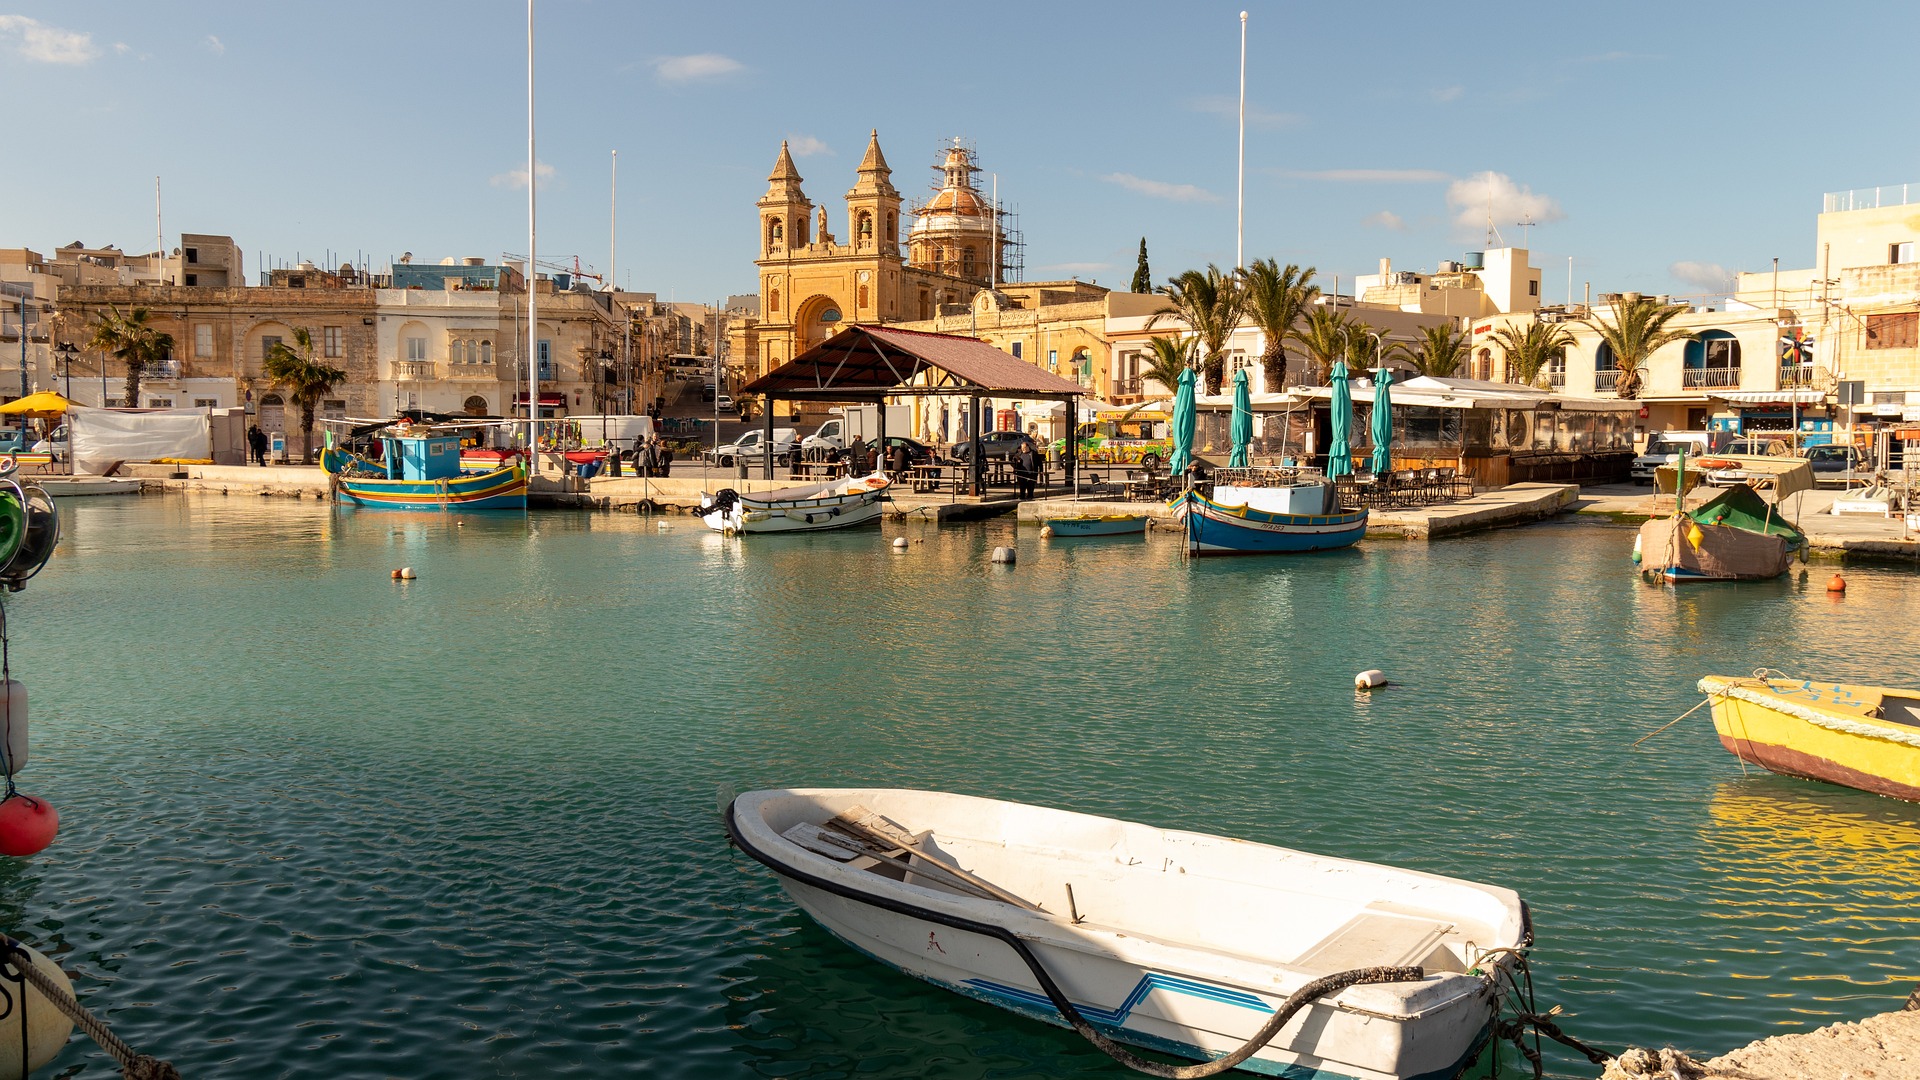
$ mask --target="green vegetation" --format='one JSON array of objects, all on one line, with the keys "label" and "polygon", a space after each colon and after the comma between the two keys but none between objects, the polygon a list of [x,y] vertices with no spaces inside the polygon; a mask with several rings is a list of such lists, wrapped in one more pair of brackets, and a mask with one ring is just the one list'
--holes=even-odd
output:
[{"label": "green vegetation", "polygon": [[290,400],[301,410],[301,433],[303,462],[312,464],[311,437],[316,409],[320,401],[347,379],[347,373],[314,358],[310,332],[303,326],[292,330],[294,345],[290,346],[283,341],[275,342],[269,349],[263,362],[263,373],[276,383],[288,387]]},{"label": "green vegetation", "polygon": [[171,335],[159,331],[149,324],[150,311],[143,307],[133,307],[125,317],[114,307],[110,306],[108,312],[100,316],[93,326],[90,347],[115,356],[126,365],[125,404],[131,408],[139,408],[141,380],[148,367],[163,362],[169,357],[174,343]]},{"label": "green vegetation", "polygon": [[1286,366],[1285,343],[1292,337],[1295,326],[1320,294],[1320,288],[1311,282],[1317,271],[1312,267],[1302,268],[1292,263],[1280,268],[1273,259],[1256,261],[1242,273],[1252,320],[1262,331],[1265,343],[1261,359],[1264,373],[1265,390],[1276,393],[1285,390]]}]

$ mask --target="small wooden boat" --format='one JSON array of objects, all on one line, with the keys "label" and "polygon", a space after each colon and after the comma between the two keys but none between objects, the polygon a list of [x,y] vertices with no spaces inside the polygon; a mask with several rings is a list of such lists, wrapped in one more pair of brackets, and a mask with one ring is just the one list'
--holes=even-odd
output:
[{"label": "small wooden boat", "polygon": [[1189,488],[1168,503],[1186,528],[1189,556],[1303,552],[1343,548],[1355,544],[1366,535],[1368,510],[1339,507],[1333,485],[1323,478],[1300,477],[1284,470],[1235,470],[1246,476],[1231,482],[1215,482],[1210,494]]},{"label": "small wooden boat", "polygon": [[1698,506],[1680,509],[1672,517],[1652,519],[1642,524],[1634,544],[1633,558],[1645,576],[1656,576],[1670,583],[1768,579],[1786,572],[1795,554],[1806,551],[1807,537],[1785,519],[1780,509],[1744,484],[1723,489]]},{"label": "small wooden boat", "polygon": [[1764,669],[1751,678],[1707,676],[1697,686],[1710,700],[1714,726],[1723,747],[1744,761],[1781,774],[1828,782],[1920,803],[1920,691],[1795,679]]},{"label": "small wooden boat", "polygon": [[704,497],[697,512],[709,527],[726,534],[814,532],[858,526],[877,521],[882,511],[881,500],[892,483],[883,472],[766,492],[744,494],[728,488]]},{"label": "small wooden boat", "polygon": [[329,429],[320,465],[330,475],[337,498],[344,503],[375,508],[433,510],[525,509],[528,485],[526,471],[517,459],[496,468],[469,472],[461,468],[460,432],[402,421],[376,430],[372,437],[383,445],[383,461],[370,460],[334,445],[334,433]]},{"label": "small wooden boat", "polygon": [[71,475],[37,477],[33,480],[52,496],[59,497],[140,494],[143,489],[143,481],[136,477]]},{"label": "small wooden boat", "polygon": [[1049,517],[1042,522],[1057,537],[1078,537],[1135,534],[1144,533],[1149,517],[1144,514],[1118,514],[1098,515],[1087,514]]},{"label": "small wooden boat", "polygon": [[810,916],[847,944],[910,975],[1026,1016],[1075,1029],[1115,1057],[1126,1053],[1104,1039],[1199,1059],[1237,1058],[1239,1067],[1276,1076],[1378,1079],[1453,1077],[1475,1057],[1489,1034],[1499,977],[1532,942],[1527,907],[1511,890],[1242,841],[991,799],[908,790],[788,789],[743,793],[727,809],[728,832],[740,848],[775,871],[788,894]]}]

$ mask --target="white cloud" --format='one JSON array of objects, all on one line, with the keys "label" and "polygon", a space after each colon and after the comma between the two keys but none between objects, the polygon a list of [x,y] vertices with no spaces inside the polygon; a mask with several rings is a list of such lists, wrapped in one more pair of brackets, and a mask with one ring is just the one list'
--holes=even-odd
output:
[{"label": "white cloud", "polygon": [[29,60],[46,63],[79,65],[88,63],[100,55],[88,32],[72,31],[46,25],[24,15],[0,15],[0,35],[18,38],[16,50]]},{"label": "white cloud", "polygon": [[796,135],[790,134],[787,139],[791,153],[797,157],[830,156],[834,153],[828,145],[821,140],[811,135]]},{"label": "white cloud", "polygon": [[1465,93],[1464,87],[1457,85],[1434,89],[1428,91],[1429,98],[1439,103],[1449,103],[1460,99]]},{"label": "white cloud", "polygon": [[[522,167],[493,176],[489,181],[493,186],[517,189],[525,189],[528,183],[527,170]],[[538,162],[536,167],[541,188],[545,189],[555,176],[554,167],[545,162]]]},{"label": "white cloud", "polygon": [[1294,178],[1338,182],[1423,183],[1447,182],[1454,179],[1452,175],[1444,171],[1428,169],[1330,169],[1307,171],[1283,171],[1282,175]]},{"label": "white cloud", "polygon": [[1457,226],[1467,230],[1483,228],[1487,220],[1490,205],[1495,228],[1506,228],[1524,220],[1539,224],[1565,219],[1566,214],[1556,199],[1532,191],[1530,187],[1516,183],[1504,173],[1482,172],[1450,183],[1446,193],[1446,201]]},{"label": "white cloud", "polygon": [[1363,224],[1372,227],[1384,228],[1392,231],[1403,232],[1408,229],[1403,218],[1389,210],[1383,210],[1364,219]]},{"label": "white cloud", "polygon": [[720,78],[745,69],[740,62],[724,55],[713,53],[704,53],[683,56],[665,57],[652,61],[656,76],[660,81],[671,84],[679,84]]},{"label": "white cloud", "polygon": [[1668,273],[1675,279],[1705,292],[1717,292],[1730,289],[1734,285],[1735,272],[1719,264],[1693,261],[1677,261],[1668,266]]},{"label": "white cloud", "polygon": [[124,42],[116,42],[112,47],[115,54],[124,56],[133,52],[132,47]]},{"label": "white cloud", "polygon": [[1176,184],[1142,178],[1126,173],[1113,173],[1100,177],[1103,181],[1115,184],[1136,193],[1177,202],[1220,202],[1220,196],[1199,187],[1188,184]]},{"label": "white cloud", "polygon": [[205,46],[211,51],[217,55],[224,55],[226,47],[218,36],[210,35],[204,41]]},{"label": "white cloud", "polygon": [[[1249,127],[1265,129],[1276,129],[1296,126],[1304,122],[1304,117],[1298,114],[1272,111],[1249,102],[1247,106],[1246,121]],[[1238,97],[1223,95],[1214,95],[1191,99],[1188,106],[1193,111],[1232,118],[1237,122],[1240,106]]]}]

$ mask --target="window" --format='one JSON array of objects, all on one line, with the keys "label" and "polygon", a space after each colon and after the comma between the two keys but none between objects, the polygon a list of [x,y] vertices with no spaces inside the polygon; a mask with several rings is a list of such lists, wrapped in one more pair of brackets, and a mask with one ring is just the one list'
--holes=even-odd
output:
[{"label": "window", "polygon": [[487,414],[489,408],[487,400],[483,397],[476,395],[465,398],[464,409],[469,415],[478,416],[483,416]]},{"label": "window", "polygon": [[213,354],[213,326],[206,324],[195,325],[194,332],[194,354],[196,358],[211,358]]},{"label": "window", "polygon": [[1016,359],[1021,359],[1023,354],[1023,342],[1015,340],[1012,344],[1012,356]]},{"label": "window", "polygon": [[538,342],[537,355],[538,378],[542,380],[551,380],[555,378],[551,354],[551,340],[543,339]]},{"label": "window", "polygon": [[863,212],[858,217],[857,235],[859,239],[870,241],[873,237],[873,219],[871,213]]},{"label": "window", "polygon": [[1889,256],[1888,260],[1890,264],[1900,264],[1911,263],[1915,261],[1915,246],[1913,241],[1891,244],[1889,248]]},{"label": "window", "polygon": [[197,248],[188,247],[184,249],[184,259],[187,264],[197,264]]},{"label": "window", "polygon": [[197,275],[192,273],[188,273],[184,275],[184,285],[190,287],[197,286]]},{"label": "window", "polygon": [[780,247],[784,237],[784,225],[779,219],[772,220],[769,227],[768,242],[770,247]]},{"label": "window", "polygon": [[409,361],[421,362],[427,360],[427,339],[423,336],[411,336],[406,339],[406,356]]},{"label": "window", "polygon": [[976,271],[976,252],[973,247],[969,246],[963,250],[962,261],[962,275],[969,278],[974,276]]},{"label": "window", "polygon": [[148,399],[147,408],[172,408],[174,404],[172,397],[154,397]]},{"label": "window", "polygon": [[193,407],[197,409],[204,408],[209,409],[219,407],[219,402],[217,398],[195,398]]},{"label": "window", "polygon": [[1047,366],[1050,371],[1058,371],[1058,363],[1057,350],[1049,350],[1047,356]]},{"label": "window", "polygon": [[344,399],[326,399],[321,402],[319,413],[320,418],[337,420],[346,418],[346,403]]},{"label": "window", "polygon": [[1529,295],[1537,298],[1540,294],[1540,282],[1537,280],[1531,280],[1529,283]]},{"label": "window", "polygon": [[275,346],[280,345],[283,339],[279,336],[263,336],[261,339],[261,357],[263,361],[274,351]]},{"label": "window", "polygon": [[774,287],[769,294],[769,312],[776,312],[780,310],[780,290]]},{"label": "window", "polygon": [[118,397],[106,397],[104,407],[111,408],[120,408],[124,406],[124,398]]},{"label": "window", "polygon": [[857,307],[863,309],[870,306],[869,289],[867,285],[863,284],[858,286],[857,291]]},{"label": "window", "polygon": [[1914,348],[1920,342],[1920,312],[1904,312],[1882,315],[1868,315],[1866,321],[1866,349]]},{"label": "window", "polygon": [[323,356],[331,358],[336,358],[343,355],[342,346],[342,328],[338,326],[328,326],[323,328]]},{"label": "window", "polygon": [[1475,365],[1473,378],[1484,381],[1491,381],[1493,376],[1491,349],[1483,347],[1478,352]]},{"label": "window", "polygon": [[479,362],[484,365],[493,363],[492,347],[491,341],[487,339],[483,339],[480,344]]}]

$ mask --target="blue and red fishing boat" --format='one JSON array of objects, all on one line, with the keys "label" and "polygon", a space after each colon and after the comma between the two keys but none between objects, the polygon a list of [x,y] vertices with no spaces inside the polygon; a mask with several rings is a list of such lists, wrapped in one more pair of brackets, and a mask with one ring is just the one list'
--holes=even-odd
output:
[{"label": "blue and red fishing boat", "polygon": [[[1368,510],[1339,506],[1334,487],[1327,479],[1286,476],[1217,483],[1210,494],[1191,489],[1181,493],[1169,504],[1185,528],[1190,556],[1303,552],[1343,548],[1355,544],[1367,534]],[[1264,470],[1234,470],[1239,473],[1256,473]]]},{"label": "blue and red fishing boat", "polygon": [[525,509],[528,485],[526,469],[519,458],[506,459],[500,466],[475,471],[461,468],[462,429],[441,428],[402,420],[371,432],[371,444],[380,448],[380,461],[334,445],[334,433],[330,430],[320,460],[340,501],[365,507],[425,510],[456,510]]}]

